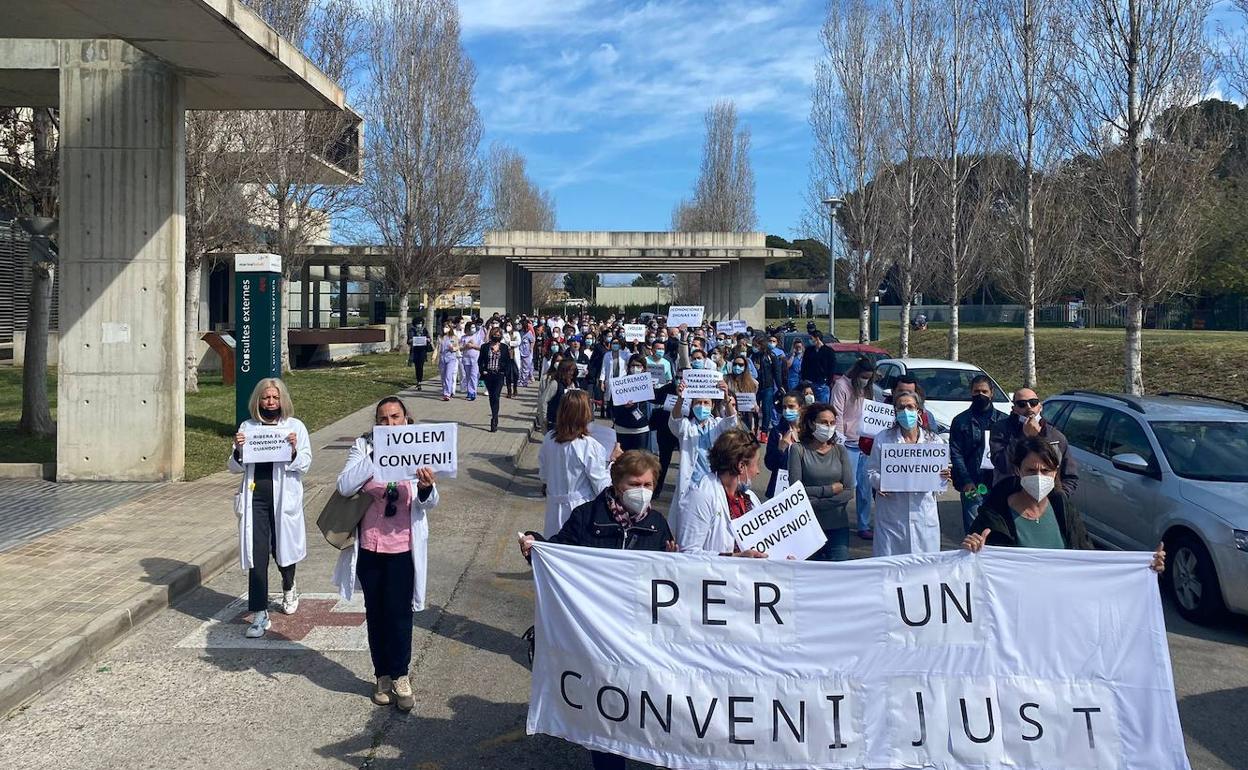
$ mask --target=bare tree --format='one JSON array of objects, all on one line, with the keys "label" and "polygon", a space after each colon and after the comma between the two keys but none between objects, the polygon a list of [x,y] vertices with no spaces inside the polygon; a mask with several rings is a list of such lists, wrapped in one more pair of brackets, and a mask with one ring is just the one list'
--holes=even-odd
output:
[{"label": "bare tree", "polygon": [[973,0],[946,0],[935,26],[935,44],[930,62],[938,119],[938,149],[933,156],[941,178],[940,205],[932,211],[944,220],[945,237],[939,244],[940,259],[930,277],[949,303],[948,358],[958,361],[960,328],[959,307],[962,298],[977,285],[983,274],[985,263],[973,246],[987,209],[982,205],[983,195],[969,200],[965,196],[991,133],[991,110],[985,73],[986,45]]},{"label": "bare tree", "polygon": [[1183,289],[1191,279],[1193,252],[1200,235],[1199,208],[1216,151],[1196,145],[1166,113],[1167,108],[1189,104],[1199,98],[1208,84],[1203,30],[1211,0],[1072,0],[1068,37],[1072,67],[1066,86],[1078,112],[1079,134],[1093,160],[1088,169],[1097,275],[1104,292],[1126,304],[1123,391],[1134,394],[1143,393],[1142,330],[1145,307]]},{"label": "bare tree", "polygon": [[514,148],[495,143],[491,148],[487,163],[489,228],[495,230],[549,231],[556,229],[556,209],[553,195],[539,187],[528,175],[525,158]]},{"label": "bare tree", "polygon": [[1062,195],[1071,188],[1057,168],[1070,145],[1068,128],[1071,117],[1061,79],[1069,67],[1061,35],[1070,15],[1066,0],[985,0],[983,7],[995,56],[991,82],[997,95],[998,127],[1003,151],[1009,153],[1018,166],[1017,179],[1005,184],[994,202],[1003,226],[1000,254],[992,261],[994,279],[1009,296],[1024,305],[1022,383],[1031,388],[1038,387],[1035,340],[1035,315],[1037,306],[1054,301],[1066,286],[1075,263],[1078,219],[1071,210],[1071,200]]},{"label": "bare tree", "polygon": [[[399,328],[407,328],[410,293],[422,288],[434,298],[462,275],[463,261],[452,249],[479,234],[485,213],[480,198],[484,174],[477,152],[481,133],[480,119],[471,97],[476,74],[460,43],[459,16],[455,0],[374,0],[368,9],[365,65],[369,83],[365,103],[369,117],[366,141],[368,156],[362,207],[388,247],[387,282],[399,297]],[[433,302],[426,307],[428,328],[433,328]]]},{"label": "bare tree", "polygon": [[749,128],[737,128],[738,118],[733,101],[719,101],[706,111],[704,118],[706,130],[699,174],[691,200],[679,202],[673,212],[673,230],[687,232],[751,232],[756,226],[754,177],[749,157],[750,143]]},{"label": "bare tree", "polygon": [[822,33],[824,56],[817,64],[810,119],[815,141],[808,198],[809,231],[818,233],[823,198],[839,195],[845,202],[838,211],[850,286],[859,302],[859,341],[868,342],[870,306],[889,269],[892,259],[884,240],[886,229],[884,191],[874,183],[887,158],[886,130],[887,108],[881,97],[889,51],[885,29],[878,23],[874,5],[863,0],[831,0]]},{"label": "bare tree", "polygon": [[891,44],[888,50],[889,64],[884,73],[885,100],[892,119],[885,124],[889,131],[889,154],[894,163],[887,175],[890,189],[886,199],[895,236],[889,240],[895,245],[891,275],[901,301],[899,340],[899,356],[905,358],[910,356],[910,320],[917,275],[922,269],[921,227],[926,207],[930,206],[932,174],[923,172],[926,156],[930,154],[935,128],[931,73],[928,66],[933,54],[933,15],[939,11],[932,0],[894,0],[888,10],[887,31]]}]

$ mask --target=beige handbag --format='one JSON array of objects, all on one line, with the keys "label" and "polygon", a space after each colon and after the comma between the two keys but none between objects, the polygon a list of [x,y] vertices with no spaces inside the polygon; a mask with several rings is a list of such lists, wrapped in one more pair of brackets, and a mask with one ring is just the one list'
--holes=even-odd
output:
[{"label": "beige handbag", "polygon": [[319,515],[316,523],[328,543],[341,551],[354,545],[358,527],[372,501],[370,496],[360,493],[345,498],[335,489]]}]

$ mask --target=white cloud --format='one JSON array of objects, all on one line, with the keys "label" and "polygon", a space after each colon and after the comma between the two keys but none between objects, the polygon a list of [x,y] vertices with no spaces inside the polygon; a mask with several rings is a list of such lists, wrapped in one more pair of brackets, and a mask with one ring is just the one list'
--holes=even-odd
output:
[{"label": "white cloud", "polygon": [[589,55],[589,60],[592,67],[601,74],[606,74],[610,72],[613,66],[619,59],[620,55],[612,44],[608,43],[603,43]]}]

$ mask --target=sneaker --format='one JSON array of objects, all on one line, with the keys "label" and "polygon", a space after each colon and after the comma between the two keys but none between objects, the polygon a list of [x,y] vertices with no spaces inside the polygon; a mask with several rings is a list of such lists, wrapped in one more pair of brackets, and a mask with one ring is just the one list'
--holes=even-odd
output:
[{"label": "sneaker", "polygon": [[267,611],[259,611],[254,615],[252,624],[246,629],[245,638],[260,638],[270,629],[272,624]]},{"label": "sneaker", "polygon": [[299,604],[299,596],[297,592],[297,583],[288,591],[283,591],[281,606],[281,612],[286,615],[293,615],[297,611]]},{"label": "sneaker", "polygon": [[866,540],[873,540],[874,534],[872,529],[864,529],[866,530],[861,530],[857,533],[860,538]]},{"label": "sneaker", "polygon": [[385,676],[377,678],[375,690],[372,695],[372,700],[375,704],[383,706],[389,705],[393,702],[392,693],[393,685],[391,677]]},{"label": "sneaker", "polygon": [[410,711],[414,706],[414,695],[408,675],[403,675],[394,680],[394,692],[398,708],[403,711]]}]

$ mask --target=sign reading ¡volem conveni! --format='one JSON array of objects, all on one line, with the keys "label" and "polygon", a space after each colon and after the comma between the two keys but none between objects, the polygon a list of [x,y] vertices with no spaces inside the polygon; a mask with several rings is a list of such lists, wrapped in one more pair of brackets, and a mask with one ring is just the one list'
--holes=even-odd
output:
[{"label": "sign reading \u00a1volem conveni!", "polygon": [[234,336],[236,340],[235,355],[236,423],[240,424],[250,416],[248,406],[250,397],[256,385],[261,379],[281,376],[281,273],[280,256],[272,254],[239,254],[235,256],[234,297]]}]

